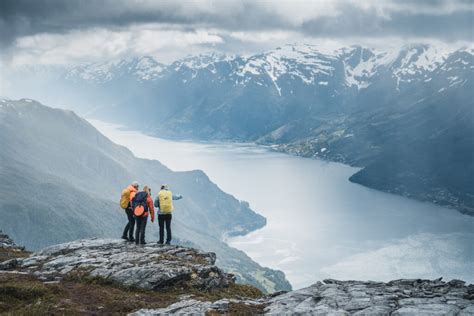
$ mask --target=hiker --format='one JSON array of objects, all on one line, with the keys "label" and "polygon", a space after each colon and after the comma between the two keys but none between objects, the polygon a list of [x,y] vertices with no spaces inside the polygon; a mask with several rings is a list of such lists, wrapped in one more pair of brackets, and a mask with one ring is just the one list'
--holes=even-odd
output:
[{"label": "hiker", "polygon": [[128,220],[128,222],[125,227],[121,238],[131,242],[136,241],[133,237],[134,228],[135,220],[133,216],[133,212],[130,201],[131,201],[130,196],[132,192],[137,192],[139,188],[139,185],[137,181],[133,181],[129,186],[122,191],[120,203],[121,208],[125,210]]},{"label": "hiker", "polygon": [[164,236],[164,227],[166,224],[166,244],[170,244],[172,238],[171,229],[171,223],[173,207],[173,200],[178,200],[183,197],[180,195],[173,195],[171,191],[169,190],[168,185],[162,185],[160,190],[155,200],[154,204],[158,211],[159,237],[158,244],[163,244]]},{"label": "hiker", "polygon": [[143,191],[131,193],[131,201],[133,212],[135,219],[136,223],[135,244],[146,244],[145,237],[145,230],[148,218],[149,212],[151,216],[151,222],[154,222],[154,210],[153,201],[151,195],[151,188],[145,185]]}]

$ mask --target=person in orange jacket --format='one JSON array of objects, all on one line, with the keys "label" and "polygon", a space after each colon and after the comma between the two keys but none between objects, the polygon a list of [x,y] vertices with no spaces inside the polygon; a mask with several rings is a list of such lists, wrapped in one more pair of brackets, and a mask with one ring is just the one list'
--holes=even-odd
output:
[{"label": "person in orange jacket", "polygon": [[154,222],[154,209],[153,200],[151,196],[151,190],[148,186],[144,186],[143,191],[137,192],[132,192],[130,195],[130,199],[134,214],[135,222],[136,220],[135,243],[145,245],[146,244],[145,237],[145,230],[149,214],[151,215],[151,222]]},{"label": "person in orange jacket", "polygon": [[132,242],[136,240],[133,237],[134,233],[135,219],[133,215],[133,212],[131,204],[131,193],[135,194],[139,189],[139,185],[137,181],[134,181],[126,188],[122,191],[120,203],[121,208],[125,210],[128,220],[123,232],[122,239]]}]

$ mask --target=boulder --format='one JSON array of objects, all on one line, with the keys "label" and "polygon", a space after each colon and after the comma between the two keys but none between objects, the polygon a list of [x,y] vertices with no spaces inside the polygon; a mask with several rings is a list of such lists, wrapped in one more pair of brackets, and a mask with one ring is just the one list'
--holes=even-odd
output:
[{"label": "boulder", "polygon": [[24,247],[21,247],[17,245],[16,244],[7,234],[4,234],[0,229],[0,248],[7,249],[13,249],[24,250]]},{"label": "boulder", "polygon": [[225,273],[214,264],[216,259],[215,254],[204,252],[191,248],[176,246],[152,244],[140,246],[117,239],[86,239],[48,247],[26,258],[15,259],[15,262],[4,262],[1,269],[6,270],[13,269],[33,274],[46,281],[55,280],[76,274],[92,278],[97,277],[116,282],[121,285],[145,289],[157,290],[182,284],[194,288],[205,290],[227,287],[233,281],[233,276]]}]

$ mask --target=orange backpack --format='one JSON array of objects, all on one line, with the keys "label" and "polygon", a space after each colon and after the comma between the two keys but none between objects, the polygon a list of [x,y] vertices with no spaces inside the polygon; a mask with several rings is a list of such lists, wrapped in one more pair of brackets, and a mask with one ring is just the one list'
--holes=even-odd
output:
[{"label": "orange backpack", "polygon": [[133,212],[136,217],[140,217],[144,215],[148,210],[147,199],[148,195],[147,193],[142,191],[143,192],[139,192],[133,197],[132,202],[132,204]]},{"label": "orange backpack", "polygon": [[141,217],[145,213],[145,209],[143,205],[137,205],[134,209],[134,215],[137,217]]}]

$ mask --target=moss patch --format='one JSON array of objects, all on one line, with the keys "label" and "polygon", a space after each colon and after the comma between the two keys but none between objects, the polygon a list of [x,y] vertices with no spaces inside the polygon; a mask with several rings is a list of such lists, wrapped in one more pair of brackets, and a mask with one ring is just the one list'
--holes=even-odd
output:
[{"label": "moss patch", "polygon": [[[142,290],[134,288],[129,288],[108,280],[99,278],[89,278],[82,274],[72,275],[58,283],[44,283],[33,276],[9,273],[0,273],[0,314],[89,314],[126,314],[142,308],[162,308],[178,301],[181,295],[191,295],[196,299],[213,301],[225,298],[257,298],[262,296],[260,290],[248,285],[231,284],[228,288],[212,291],[200,291],[182,287],[159,291]],[[252,314],[252,307],[233,304],[232,308],[237,314],[246,313]]]},{"label": "moss patch", "polygon": [[30,253],[21,249],[15,248],[0,248],[0,262],[5,261],[16,258],[22,258],[26,257],[30,255]]}]

